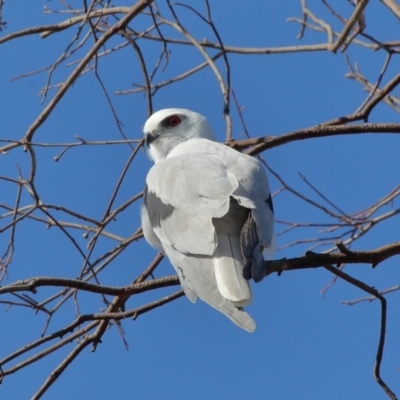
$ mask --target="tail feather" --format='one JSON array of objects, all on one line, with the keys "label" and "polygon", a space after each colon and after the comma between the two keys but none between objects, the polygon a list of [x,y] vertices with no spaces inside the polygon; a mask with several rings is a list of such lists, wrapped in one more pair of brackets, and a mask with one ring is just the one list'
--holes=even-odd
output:
[{"label": "tail feather", "polygon": [[215,275],[219,291],[222,296],[230,300],[240,307],[251,303],[252,297],[251,289],[248,281],[243,276],[244,261],[241,253],[240,242],[239,238],[226,234],[218,234],[218,245],[215,256]]},{"label": "tail feather", "polygon": [[242,328],[251,333],[255,331],[256,327],[256,325],[254,321],[242,308],[234,307],[233,314],[230,314],[228,308],[227,310],[219,309],[219,311],[223,312],[228,318],[238,326]]},{"label": "tail feather", "polygon": [[[256,327],[254,320],[245,312],[241,306],[222,295],[216,279],[215,267],[216,261],[214,257],[202,256],[184,256],[179,252],[171,247],[166,246],[166,252],[170,260],[177,272],[182,286],[186,294],[192,302],[195,302],[197,297],[225,315],[238,326],[249,332],[253,332]],[[241,292],[248,292],[246,296],[251,298],[251,291],[244,286]]]}]

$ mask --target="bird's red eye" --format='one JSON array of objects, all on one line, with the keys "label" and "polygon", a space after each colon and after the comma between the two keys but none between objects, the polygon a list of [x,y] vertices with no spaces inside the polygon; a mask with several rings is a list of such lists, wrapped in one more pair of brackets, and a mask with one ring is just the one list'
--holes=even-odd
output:
[{"label": "bird's red eye", "polygon": [[167,125],[170,127],[174,127],[178,126],[181,122],[181,118],[175,114],[167,119]]}]

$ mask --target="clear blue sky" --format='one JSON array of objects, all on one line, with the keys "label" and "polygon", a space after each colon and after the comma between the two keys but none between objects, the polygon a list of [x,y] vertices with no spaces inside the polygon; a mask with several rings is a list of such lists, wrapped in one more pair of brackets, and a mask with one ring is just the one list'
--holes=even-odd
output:
[{"label": "clear blue sky", "polygon": [[[254,287],[254,304],[247,309],[258,325],[254,335],[241,330],[221,314],[200,302],[193,305],[185,297],[123,325],[129,348],[127,352],[115,326],[107,332],[95,353],[85,350],[42,398],[67,400],[78,396],[83,399],[266,399],[387,399],[372,376],[379,331],[380,309],[377,302],[346,306],[339,302],[365,296],[361,291],[340,280],[323,297],[319,292],[333,278],[326,270],[289,272],[268,278]],[[355,111],[367,95],[359,83],[345,78],[348,68],[342,54],[311,53],[253,56],[229,55],[233,88],[241,105],[249,132],[253,136],[277,135],[317,124]],[[363,209],[387,194],[399,181],[399,139],[397,135],[358,135],[297,142],[262,153],[269,165],[295,188],[318,200],[299,177],[299,172],[305,175],[317,188],[348,213]],[[57,163],[53,159],[61,149],[38,149],[37,188],[44,202],[64,206],[100,220],[131,149],[125,145],[72,148]],[[0,138],[19,139],[56,92],[52,89],[42,106],[37,95],[46,82],[46,73],[10,82],[11,78],[49,65],[61,55],[77,30],[73,28],[43,39],[36,35],[13,40],[1,46],[0,98]],[[297,42],[298,24],[285,22],[289,16],[301,17],[300,1],[233,1],[211,1],[213,17],[225,44],[252,47],[266,47],[325,42],[326,35],[307,31],[303,42]],[[117,140],[121,138],[103,93],[93,74],[89,73],[76,82],[35,136],[35,142],[62,143],[75,141],[74,134],[89,140]],[[15,256],[4,284],[35,276],[77,277],[82,264],[82,258],[58,230],[26,220],[17,228]],[[221,141],[224,137],[223,101],[215,76],[207,69],[190,78],[159,91],[154,99],[154,108],[179,107],[193,109],[207,116]],[[0,305],[2,320],[0,358],[39,337],[46,317],[27,309],[11,308]],[[0,399],[29,399],[72,348],[73,344],[4,379],[0,389]],[[133,83],[144,83],[136,55],[130,46],[99,60],[98,70],[109,92],[131,88]],[[143,240],[128,247],[100,276],[101,283],[109,285],[127,285],[136,277],[156,254]],[[70,16],[42,14],[43,7],[62,9],[58,2],[13,0],[4,5],[3,17],[8,23],[2,35],[24,28],[61,21]],[[388,328],[382,375],[391,388],[399,393],[400,333],[398,297],[396,293],[388,296]],[[127,138],[142,138],[142,127],[147,117],[146,104],[142,94],[111,97]],[[301,222],[331,222],[328,217],[284,192],[274,199],[277,219]],[[398,259],[394,258],[373,269],[366,265],[349,266],[345,270],[379,290],[398,284]],[[204,60],[195,48],[171,46],[171,60],[165,72],[159,71],[154,80],[159,82],[179,74]],[[141,151],[131,167],[115,205],[121,204],[143,188],[146,174],[152,163]],[[398,26],[394,17],[377,2],[368,7],[367,28],[381,40],[396,39],[392,31]],[[353,246],[358,249],[372,249],[399,240],[398,218],[374,229]],[[352,62],[357,61],[362,72],[374,83],[378,75],[386,54],[355,47],[349,50]],[[29,156],[18,149],[0,157],[0,175],[18,177],[17,163],[25,175],[29,172]],[[132,205],[109,229],[112,233],[126,238],[139,227],[139,202]],[[198,39],[214,40],[212,31],[183,11],[183,22],[187,17],[189,31]],[[66,304],[50,323],[49,332],[55,331],[73,319],[75,311],[72,304]],[[81,294],[79,298],[82,314],[96,312],[104,307],[99,295]],[[278,246],[319,235],[318,230],[304,229],[277,238]],[[128,310],[177,290],[171,288],[131,298],[127,304]],[[370,122],[398,122],[398,114],[383,104],[371,116]],[[158,43],[139,42],[149,67],[156,61],[161,47]],[[12,204],[16,197],[16,187],[0,182],[0,203]],[[301,256],[308,246],[297,246],[276,252],[276,258]],[[60,83],[71,73],[73,66],[62,65],[55,71],[52,82]],[[102,254],[118,243],[109,239],[100,239],[93,256]],[[232,104],[235,139],[244,138],[236,110]],[[154,275],[158,277],[174,273],[166,259]],[[81,231],[70,230],[80,245],[87,246]],[[8,243],[8,233],[0,235],[0,254]],[[33,299],[44,299],[51,292],[43,287]],[[148,25],[148,20],[139,19],[132,24],[138,30]],[[400,68],[395,58],[390,65],[388,78]],[[329,16],[318,3],[313,9],[321,18]],[[271,177],[272,191],[280,188],[280,183]],[[20,204],[32,204],[29,196],[25,193]],[[117,44],[123,40],[115,37],[106,47]],[[399,207],[398,200],[381,212]],[[71,1],[72,7],[81,7],[81,1]],[[189,2],[203,9],[203,1]],[[349,16],[350,7],[343,6],[344,15]],[[181,37],[170,29],[170,36]],[[127,5],[119,0],[114,5]],[[284,228],[278,224],[277,233]]]}]

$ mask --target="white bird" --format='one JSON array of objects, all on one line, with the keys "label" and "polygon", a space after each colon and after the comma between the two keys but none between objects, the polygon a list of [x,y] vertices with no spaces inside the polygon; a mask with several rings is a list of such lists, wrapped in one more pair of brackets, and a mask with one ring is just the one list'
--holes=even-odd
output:
[{"label": "white bird", "polygon": [[141,216],[144,236],[148,243],[166,254],[176,271],[185,294],[193,303],[199,298],[224,314],[240,327],[250,332],[255,330],[255,323],[242,307],[251,303],[252,295],[248,280],[252,277],[256,282],[261,281],[265,273],[263,249],[272,247],[274,223],[272,202],[267,175],[259,161],[215,141],[215,136],[205,117],[190,110],[172,108],[158,111],[147,120],[144,127],[145,140],[149,148],[149,153],[155,164],[148,173]]}]

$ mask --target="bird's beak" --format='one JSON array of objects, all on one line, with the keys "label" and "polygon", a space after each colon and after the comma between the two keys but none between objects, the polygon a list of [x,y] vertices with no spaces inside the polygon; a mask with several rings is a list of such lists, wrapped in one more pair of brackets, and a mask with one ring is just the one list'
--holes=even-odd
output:
[{"label": "bird's beak", "polygon": [[151,143],[155,141],[160,135],[159,133],[155,132],[150,132],[145,135],[145,140],[147,147],[149,147]]}]

